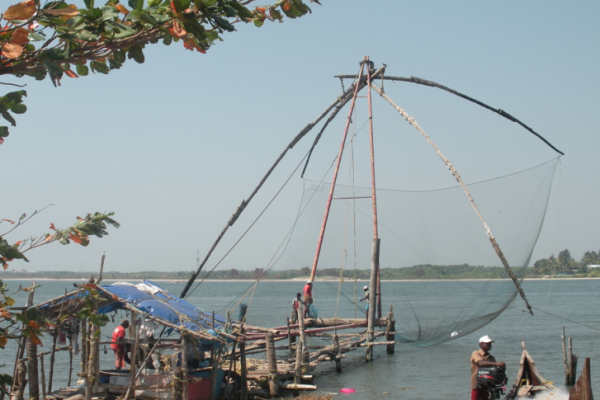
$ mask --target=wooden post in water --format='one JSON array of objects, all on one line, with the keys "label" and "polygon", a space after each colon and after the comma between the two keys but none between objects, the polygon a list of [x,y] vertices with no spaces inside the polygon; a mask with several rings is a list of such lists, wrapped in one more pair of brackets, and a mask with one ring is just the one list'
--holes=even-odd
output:
[{"label": "wooden post in water", "polygon": [[333,349],[332,353],[335,358],[335,360],[336,372],[341,373],[342,371],[342,367],[341,358],[337,356],[341,355],[340,354],[339,347],[339,339],[337,333],[335,333],[333,337]]},{"label": "wooden post in water", "polygon": [[16,373],[16,378],[13,382],[11,396],[11,400],[23,400],[25,387],[27,383],[27,368],[26,363],[24,359],[21,358],[17,360]]},{"label": "wooden post in water", "polygon": [[52,392],[53,381],[53,377],[55,358],[55,353],[57,345],[57,340],[59,335],[60,329],[60,325],[61,324],[57,323],[53,333],[52,334],[52,346],[50,356],[49,376],[48,381],[48,393]]},{"label": "wooden post in water", "polygon": [[[390,312],[388,313],[386,329],[386,341],[390,342],[393,341],[395,342],[395,322],[393,310],[393,305],[390,305]],[[387,344],[387,354],[394,354],[395,350],[395,343],[393,344]]]},{"label": "wooden post in water", "polygon": [[181,330],[181,356],[182,378],[182,388],[183,388],[182,392],[183,400],[188,400],[188,373],[187,356],[186,352],[187,348],[187,342],[188,340],[185,333]]},{"label": "wooden post in water", "polygon": [[41,381],[42,395],[41,400],[46,400],[46,383],[44,365],[44,353],[40,354],[40,363]]},{"label": "wooden post in water", "polygon": [[85,377],[87,362],[87,349],[88,351],[87,342],[87,328],[88,324],[86,318],[80,320],[81,349],[80,353],[81,357],[80,362],[80,375]]},{"label": "wooden post in water", "polygon": [[[76,344],[77,343],[72,340],[72,336],[70,333],[69,338],[70,345],[69,354],[69,369],[67,387],[71,387],[71,383],[73,368],[73,355]],[[73,321],[71,319],[71,323],[70,327],[74,326],[72,325]]]},{"label": "wooden post in water", "polygon": [[[246,353],[245,349],[246,345],[245,340],[241,340],[239,345],[240,347],[240,355],[241,377],[241,400],[248,400],[248,393],[247,374]],[[245,332],[242,327],[241,332],[242,336]]]},{"label": "wooden post in water", "polygon": [[37,345],[29,337],[26,342],[27,350],[27,356],[29,388],[29,396],[30,400],[39,400],[39,385],[38,368],[37,349]]},{"label": "wooden post in water", "polygon": [[[301,339],[296,348],[296,356],[295,369],[294,384],[296,385],[300,384],[301,380],[302,372],[302,355],[304,351],[303,341]],[[294,389],[294,396],[298,396],[298,391]]]},{"label": "wooden post in water", "polygon": [[367,341],[366,362],[373,362],[373,346],[371,344],[374,340],[374,326],[377,300],[376,297],[376,286],[377,274],[379,259],[379,247],[380,239],[377,238],[373,239],[372,249],[371,270],[370,279],[369,302],[368,322],[367,329]]},{"label": "wooden post in water", "polygon": [[[21,334],[19,340],[20,344],[17,350],[15,360],[13,372],[13,382],[17,382],[17,377],[19,364],[19,360],[23,358],[26,345],[26,338],[23,334],[21,329]],[[26,303],[25,308],[22,312],[25,316],[28,308],[32,306],[35,290],[35,280],[32,284],[32,287],[29,293],[28,299]],[[21,388],[21,398],[24,393],[24,384]],[[25,326],[23,323],[23,329]]]},{"label": "wooden post in water", "polygon": [[125,396],[126,400],[129,396],[135,398],[135,388],[136,366],[138,346],[138,334],[137,317],[132,311],[131,315],[130,328],[130,336],[132,340],[130,370],[130,381],[128,389]]},{"label": "wooden post in water", "polygon": [[577,363],[578,357],[572,353],[572,337],[568,337],[569,345],[569,350],[567,355],[566,342],[565,328],[563,325],[563,332],[561,336],[562,341],[563,353],[563,359],[565,371],[565,384],[567,387],[571,387],[575,385],[576,377]]},{"label": "wooden post in water", "polygon": [[[210,372],[210,385],[209,400],[215,400],[216,388],[217,372],[218,364],[216,361],[215,356],[216,358],[216,353],[214,349],[214,343],[213,346],[210,351],[211,355],[211,366],[212,368]],[[214,315],[214,310],[213,312],[213,317]]]},{"label": "wooden post in water", "polygon": [[270,396],[273,397],[277,396],[278,392],[277,371],[277,366],[276,351],[274,347],[274,337],[272,333],[266,333],[265,336],[267,357],[269,386]]},{"label": "wooden post in water", "polygon": [[296,337],[295,336],[291,336],[290,321],[288,316],[287,318],[287,332],[289,349],[290,357],[293,357],[294,352],[293,347],[293,345],[295,342]]}]

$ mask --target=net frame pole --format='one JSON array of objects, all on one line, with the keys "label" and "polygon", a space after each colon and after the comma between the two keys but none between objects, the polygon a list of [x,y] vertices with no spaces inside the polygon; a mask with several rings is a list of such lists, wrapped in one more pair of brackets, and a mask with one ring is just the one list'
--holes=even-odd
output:
[{"label": "net frame pole", "polygon": [[496,253],[520,295],[524,301],[531,315],[534,315],[532,309],[518,280],[514,274],[492,232],[489,226],[481,213],[465,183],[452,163],[448,159],[439,149],[432,140],[419,125],[405,110],[394,103],[383,91],[383,90],[373,83],[371,83],[371,87],[392,106],[396,109],[399,114],[417,130],[430,145],[442,160],[453,176],[461,186],[473,208],[483,225],[489,240]]},{"label": "net frame pole", "polygon": [[[378,221],[377,206],[376,185],[375,162],[374,136],[372,107],[371,86],[371,73],[373,70],[373,64],[367,56],[365,63],[368,69],[366,77],[367,81],[368,118],[369,126],[370,156],[371,169],[372,195],[373,227],[373,239],[377,241],[377,250],[372,256],[375,269],[374,273],[376,278],[375,289],[376,302],[369,305],[377,310],[377,317],[382,318],[381,296],[379,250],[380,246],[380,240],[378,234]],[[371,286],[371,291],[373,291],[373,286]]]},{"label": "net frame pole", "polygon": [[353,111],[355,106],[356,100],[359,90],[364,68],[364,62],[367,58],[366,56],[361,63],[361,67],[359,71],[358,79],[354,89],[354,92],[350,107],[349,113],[347,118],[341,144],[340,147],[337,158],[331,185],[327,201],[323,220],[318,240],[310,277],[310,281],[314,281],[320,255],[322,244],[327,223],[335,186],[337,179],[345,145]]}]

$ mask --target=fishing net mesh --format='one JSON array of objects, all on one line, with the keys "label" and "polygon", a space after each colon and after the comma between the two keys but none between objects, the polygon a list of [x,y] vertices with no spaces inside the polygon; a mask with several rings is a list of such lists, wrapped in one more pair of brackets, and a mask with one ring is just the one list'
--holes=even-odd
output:
[{"label": "fishing net mesh", "polygon": [[[379,233],[381,241],[380,266],[382,279],[411,279],[410,284],[402,285],[402,293],[386,293],[386,283],[382,282],[382,303],[386,308],[392,297],[404,299],[394,307],[398,340],[424,345],[434,345],[471,333],[493,320],[514,300],[518,291],[506,273],[487,236],[484,227],[460,186],[438,190],[412,191],[377,189]],[[543,223],[557,160],[514,174],[468,185],[468,189],[494,235],[514,273],[522,281]],[[368,270],[370,265],[373,230],[371,188],[336,184],[318,269],[337,268]],[[279,264],[289,268],[311,267],[331,183],[305,180],[303,196],[296,225]],[[492,272],[500,279],[443,281],[424,284],[422,280],[446,276],[457,278],[466,273],[472,276],[478,272],[488,274]],[[349,298],[353,297],[352,288],[347,284],[343,289]]]}]

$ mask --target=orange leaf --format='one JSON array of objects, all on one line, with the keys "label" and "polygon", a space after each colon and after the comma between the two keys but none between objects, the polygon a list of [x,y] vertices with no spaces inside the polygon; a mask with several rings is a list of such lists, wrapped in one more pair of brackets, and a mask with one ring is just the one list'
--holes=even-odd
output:
[{"label": "orange leaf", "polygon": [[10,43],[5,43],[2,49],[0,54],[5,57],[9,59],[15,59],[19,57],[23,52],[23,47],[16,44]]},{"label": "orange leaf", "polygon": [[57,231],[56,230],[56,229],[53,223],[50,224],[50,229]]},{"label": "orange leaf", "polygon": [[287,3],[283,4],[283,8],[285,11],[289,11],[290,7],[289,3],[285,2]]},{"label": "orange leaf", "polygon": [[28,326],[34,329],[39,329],[40,327],[38,323],[36,321],[30,320],[28,324]]},{"label": "orange leaf", "polygon": [[11,318],[11,314],[7,311],[3,309],[0,309],[0,316],[1,316],[6,319],[10,319]]},{"label": "orange leaf", "polygon": [[44,240],[47,242],[51,240],[55,237],[55,234],[49,236]]},{"label": "orange leaf", "polygon": [[21,241],[19,241],[15,243],[15,245],[19,245],[23,242]]},{"label": "orange leaf", "polygon": [[262,14],[265,14],[266,10],[265,8],[261,7],[256,7],[256,11]]},{"label": "orange leaf", "polygon": [[5,219],[1,220],[4,221],[6,221],[12,224],[15,224],[15,222],[11,220]]},{"label": "orange leaf", "polygon": [[93,289],[96,289],[96,285],[92,283],[87,283],[86,285],[85,283],[85,287]]},{"label": "orange leaf", "polygon": [[76,243],[81,244],[82,242],[81,238],[79,236],[72,234],[74,233],[69,233],[69,239],[75,242]]},{"label": "orange leaf", "polygon": [[118,11],[126,15],[130,14],[129,13],[129,9],[128,11],[127,8],[121,4],[118,4],[114,6]]},{"label": "orange leaf", "polygon": [[27,0],[12,6],[10,6],[4,14],[4,20],[25,20],[29,18],[35,14],[36,8],[35,4],[33,0]]},{"label": "orange leaf", "polygon": [[0,348],[1,348],[5,349],[4,348],[7,343],[7,338],[4,336],[0,336]]},{"label": "orange leaf", "polygon": [[6,270],[9,266],[9,264],[8,263],[4,263],[3,265],[3,269]]},{"label": "orange leaf", "polygon": [[178,20],[175,20],[172,25],[169,29],[169,31],[172,36],[176,38],[182,38],[186,36],[187,36],[187,32],[181,27]]},{"label": "orange leaf", "polygon": [[28,36],[29,32],[29,30],[25,28],[21,27],[15,31],[10,39],[12,43],[20,45],[24,45],[29,42]]},{"label": "orange leaf", "polygon": [[185,48],[192,51],[195,49],[199,52],[200,52],[204,54],[207,52],[205,50],[198,46],[196,44],[192,38],[187,38],[189,39],[183,39],[184,43],[183,43]]},{"label": "orange leaf", "polygon": [[32,332],[31,334],[30,332],[30,338],[34,344],[38,345],[43,346],[42,342],[36,334]]},{"label": "orange leaf", "polygon": [[79,11],[76,5],[71,4],[66,7],[58,9],[48,9],[42,10],[43,13],[55,16],[63,16],[71,18],[76,16],[79,15]]},{"label": "orange leaf", "polygon": [[65,74],[70,77],[73,78],[77,78],[79,77],[76,73],[71,70],[67,70],[66,72],[65,70]]}]

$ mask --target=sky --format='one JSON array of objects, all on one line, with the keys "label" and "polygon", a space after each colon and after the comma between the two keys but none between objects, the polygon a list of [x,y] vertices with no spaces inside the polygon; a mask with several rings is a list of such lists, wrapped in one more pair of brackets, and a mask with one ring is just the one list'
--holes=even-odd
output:
[{"label": "sky", "polygon": [[[341,83],[333,75],[357,73],[359,60],[368,55],[377,67],[387,64],[386,75],[419,77],[437,82],[513,114],[566,154],[558,163],[544,223],[530,263],[567,248],[577,260],[587,250],[600,250],[599,170],[600,128],[597,117],[600,95],[600,25],[600,3],[592,1],[569,3],[554,1],[519,2],[350,0],[321,0],[322,6],[311,4],[312,14],[282,23],[267,23],[261,28],[241,24],[205,54],[185,50],[181,44],[146,46],[144,65],[128,61],[120,70],[73,79],[65,77],[58,89],[47,81],[2,76],[1,82],[26,83],[28,113],[17,116],[17,125],[0,149],[0,169],[3,173],[0,218],[14,219],[53,204],[6,238],[11,242],[48,232],[49,223],[65,228],[85,213],[113,211],[122,228],[111,228],[106,238],[93,238],[89,247],[49,245],[28,253],[31,262],[12,262],[11,269],[97,272],[101,253],[106,251],[105,271],[194,271],[198,254],[204,255],[242,199],[246,198],[291,139],[341,94]],[[385,82],[386,93],[415,118],[451,160],[469,183],[519,171],[555,159],[559,155],[524,129],[484,109],[439,90],[413,84]],[[264,267],[292,223],[302,194],[302,181],[294,170],[304,157],[317,132],[316,128],[293,148],[238,222],[232,227],[206,267],[211,268],[239,238],[290,175],[290,183],[222,267],[243,269]],[[378,159],[394,159],[395,164],[378,163],[382,187],[393,184],[414,190],[453,186],[453,178],[420,137],[382,100],[374,97],[374,124]],[[336,155],[347,110],[343,110],[318,146],[306,176],[319,180]],[[365,99],[359,100],[357,121],[365,121]],[[0,233],[6,232],[8,223],[0,224]]]}]

